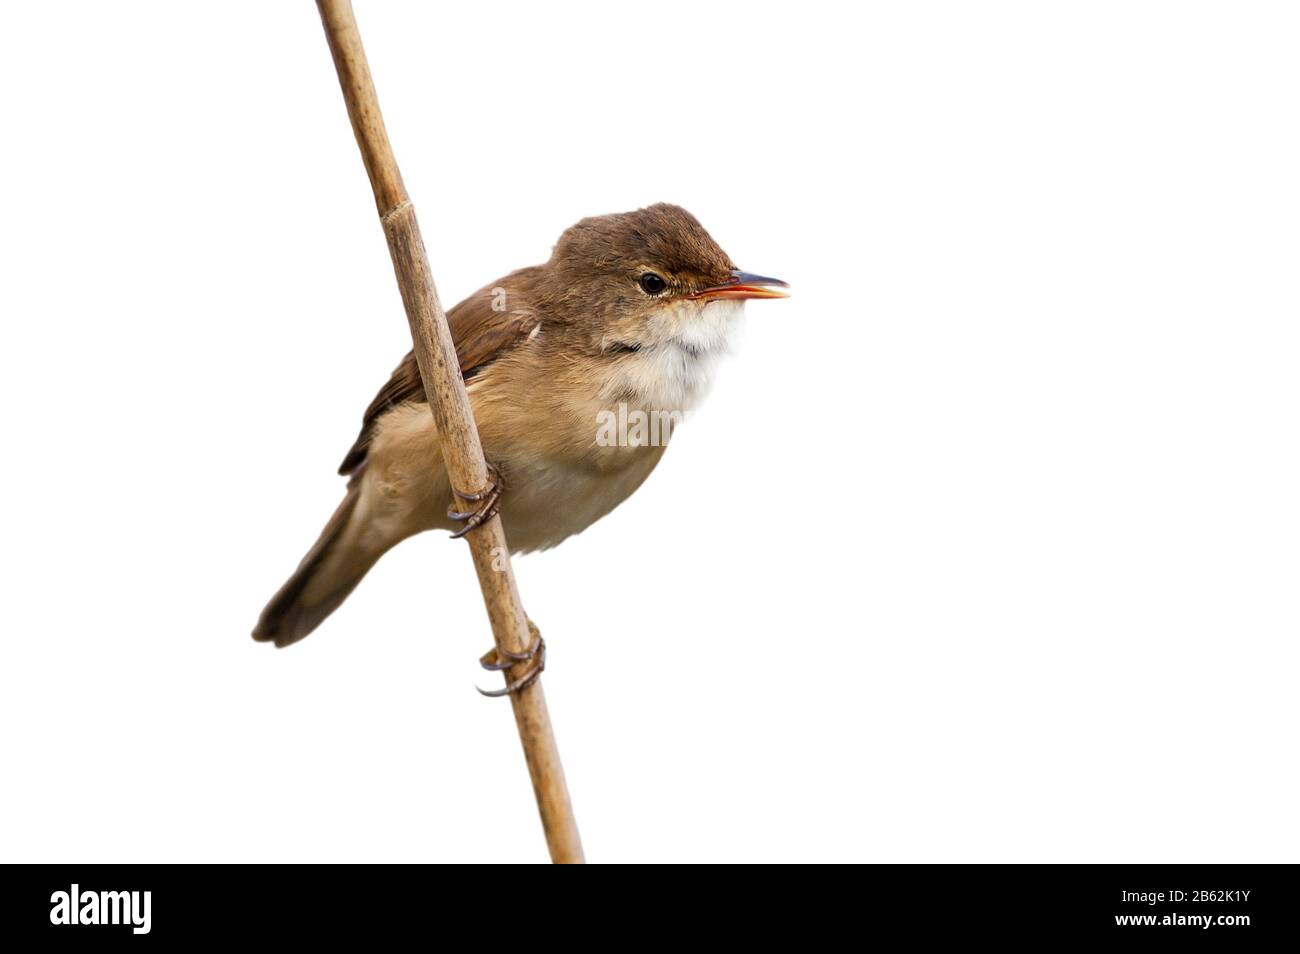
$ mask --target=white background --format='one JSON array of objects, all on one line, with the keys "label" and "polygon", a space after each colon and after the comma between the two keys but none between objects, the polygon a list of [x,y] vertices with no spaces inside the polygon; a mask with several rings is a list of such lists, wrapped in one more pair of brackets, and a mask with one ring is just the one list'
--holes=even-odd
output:
[{"label": "white background", "polygon": [[[614,514],[554,551],[517,560],[521,592],[552,647],[545,685],[591,861],[1297,861],[1296,748],[1300,541],[1297,20],[1289,5],[1220,3],[747,3],[357,5],[392,138],[447,305],[511,269],[544,260],[561,230],[581,217],[670,200],[691,209],[741,267],[790,280],[793,299],[750,304],[746,344],[646,485]],[[429,533],[394,550],[316,635],[284,652],[248,639],[260,608],[293,568],[344,491],[334,472],[367,403],[410,344],[386,250],[315,11],[309,4],[20,4],[0,31],[3,482],[0,855],[4,861],[545,860],[510,708],[472,691],[490,637],[464,545]]]}]

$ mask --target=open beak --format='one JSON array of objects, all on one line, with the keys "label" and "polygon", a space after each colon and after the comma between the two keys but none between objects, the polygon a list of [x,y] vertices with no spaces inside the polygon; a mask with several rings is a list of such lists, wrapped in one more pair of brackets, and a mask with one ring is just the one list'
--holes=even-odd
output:
[{"label": "open beak", "polygon": [[789,297],[787,293],[781,290],[789,287],[785,281],[733,269],[731,281],[724,284],[703,289],[687,296],[692,299],[714,300],[735,299],[764,299]]}]

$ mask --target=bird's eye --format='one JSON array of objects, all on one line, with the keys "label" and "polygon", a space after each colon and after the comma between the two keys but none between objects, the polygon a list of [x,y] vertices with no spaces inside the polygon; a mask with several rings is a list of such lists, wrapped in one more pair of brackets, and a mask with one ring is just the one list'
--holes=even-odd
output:
[{"label": "bird's eye", "polygon": [[660,276],[652,272],[642,274],[639,280],[639,284],[643,291],[650,295],[657,295],[662,293],[667,287],[667,282]]}]

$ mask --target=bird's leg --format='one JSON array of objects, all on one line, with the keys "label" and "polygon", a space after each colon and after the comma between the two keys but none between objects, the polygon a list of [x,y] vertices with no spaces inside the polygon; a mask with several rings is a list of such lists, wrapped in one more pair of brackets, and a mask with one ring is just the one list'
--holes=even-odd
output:
[{"label": "bird's leg", "polygon": [[465,526],[450,535],[454,539],[462,537],[471,530],[487,521],[499,511],[502,488],[500,474],[490,461],[487,465],[488,475],[488,483],[481,491],[468,493],[453,489],[454,497],[477,504],[475,509],[457,512],[455,498],[447,513],[449,518],[458,521],[465,521]]},{"label": "bird's leg", "polygon": [[529,619],[530,646],[524,653],[514,653],[502,651],[494,647],[480,658],[480,663],[483,668],[490,671],[502,671],[518,663],[536,660],[534,664],[521,676],[509,682],[504,688],[496,690],[486,690],[476,687],[482,695],[490,697],[499,697],[522,691],[534,682],[545,668],[546,649],[544,640],[533,622]]}]

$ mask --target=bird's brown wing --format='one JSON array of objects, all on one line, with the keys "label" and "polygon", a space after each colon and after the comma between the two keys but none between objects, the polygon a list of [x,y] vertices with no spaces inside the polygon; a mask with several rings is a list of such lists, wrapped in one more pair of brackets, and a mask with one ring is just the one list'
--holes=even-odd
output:
[{"label": "bird's brown wing", "polygon": [[[540,317],[520,301],[527,269],[493,285],[482,288],[446,313],[462,374],[467,381],[507,350],[526,338],[539,325]],[[340,466],[339,474],[353,474],[363,463],[380,419],[390,410],[408,402],[423,402],[427,401],[414,353],[409,351],[366,410],[360,434]]]}]

